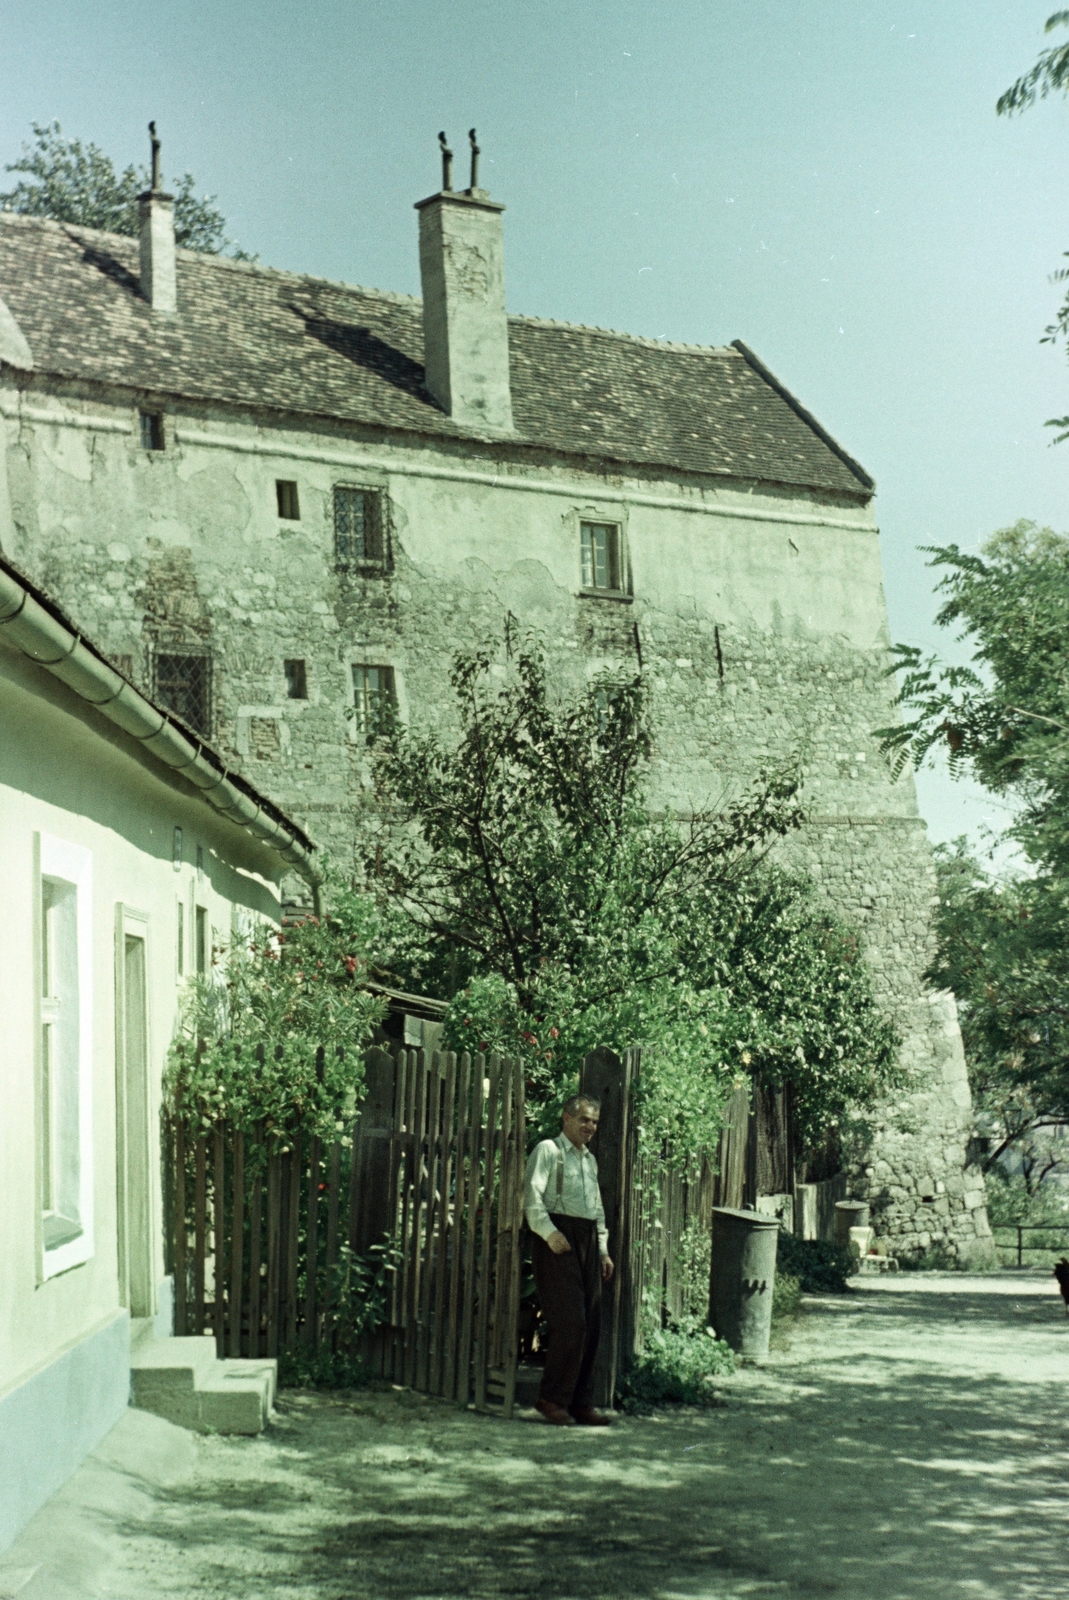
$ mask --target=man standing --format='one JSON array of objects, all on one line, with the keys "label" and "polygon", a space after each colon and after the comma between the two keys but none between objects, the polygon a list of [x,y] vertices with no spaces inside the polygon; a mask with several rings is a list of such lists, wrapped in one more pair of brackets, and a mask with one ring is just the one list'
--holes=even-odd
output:
[{"label": "man standing", "polygon": [[530,1156],[526,1175],[525,1214],[532,1233],[532,1262],[540,1303],[550,1328],[550,1343],[537,1408],[551,1425],[608,1425],[610,1418],[593,1407],[593,1375],[600,1333],[601,1284],[610,1280],[615,1269],[608,1253],[608,1238],[595,1161],[587,1146],[598,1129],[600,1102],[587,1096],[575,1095],[564,1103],[561,1133],[556,1139],[541,1140]]}]

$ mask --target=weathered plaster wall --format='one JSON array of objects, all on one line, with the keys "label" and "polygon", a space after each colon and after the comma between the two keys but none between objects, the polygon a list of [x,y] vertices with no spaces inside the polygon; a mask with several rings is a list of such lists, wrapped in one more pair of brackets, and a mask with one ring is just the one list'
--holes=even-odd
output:
[{"label": "weathered plaster wall", "polygon": [[[447,666],[456,647],[502,636],[506,616],[541,635],[555,675],[566,684],[640,656],[653,684],[661,730],[657,781],[660,799],[683,810],[712,803],[747,782],[757,767],[798,751],[805,769],[810,826],[790,847],[838,907],[863,926],[881,997],[907,1036],[906,1052],[930,1086],[878,1120],[872,1156],[854,1184],[872,1191],[888,1235],[910,1248],[942,1241],[951,1251],[982,1249],[986,1223],[974,1174],[963,1177],[969,1111],[963,1062],[945,1055],[945,1030],[919,998],[933,888],[929,851],[908,776],[893,783],[870,732],[890,719],[886,626],[875,521],[866,507],[732,487],[580,473],[567,461],[522,459],[505,446],[440,446],[266,427],[260,418],[191,411],[167,419],[167,451],[141,451],[129,398],[54,393],[38,379],[9,403],[9,472],[15,524],[15,554],[115,656],[128,655],[148,688],[152,646],[209,646],[214,660],[215,740],[332,853],[344,859],[370,790],[366,762],[351,720],[353,662],[394,667],[402,713],[432,723],[449,717]],[[358,577],[336,571],[333,557],[332,488],[342,482],[382,488],[389,495],[392,566],[387,576]],[[581,596],[579,519],[587,515],[619,521],[625,530],[634,602]],[[298,480],[301,522],[277,518],[275,478]],[[286,699],[283,659],[307,660],[309,700]]]}]

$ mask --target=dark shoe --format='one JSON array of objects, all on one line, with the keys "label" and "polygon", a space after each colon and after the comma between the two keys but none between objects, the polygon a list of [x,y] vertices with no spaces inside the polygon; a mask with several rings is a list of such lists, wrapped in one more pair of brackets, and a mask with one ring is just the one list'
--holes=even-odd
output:
[{"label": "dark shoe", "polygon": [[592,1406],[579,1406],[571,1409],[570,1414],[574,1421],[582,1425],[595,1426],[610,1426],[612,1419],[604,1413],[599,1411]]},{"label": "dark shoe", "polygon": [[552,1402],[539,1399],[536,1403],[536,1408],[550,1425],[571,1427],[575,1425],[575,1418],[564,1408]]}]

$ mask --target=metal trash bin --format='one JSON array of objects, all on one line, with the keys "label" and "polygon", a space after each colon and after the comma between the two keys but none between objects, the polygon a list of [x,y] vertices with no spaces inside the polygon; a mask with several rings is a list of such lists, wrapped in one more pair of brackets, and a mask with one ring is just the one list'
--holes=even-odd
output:
[{"label": "metal trash bin", "polygon": [[714,1207],[712,1214],[712,1239],[709,1316],[713,1330],[737,1352],[750,1359],[763,1360],[768,1354],[779,1220],[753,1211]]}]

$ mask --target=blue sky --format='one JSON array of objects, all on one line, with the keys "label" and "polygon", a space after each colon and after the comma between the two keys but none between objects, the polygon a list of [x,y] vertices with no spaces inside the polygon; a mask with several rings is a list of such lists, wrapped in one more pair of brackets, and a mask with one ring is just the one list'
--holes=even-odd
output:
[{"label": "blue sky", "polygon": [[[692,342],[746,341],[876,478],[892,636],[933,645],[931,579],[917,546],[954,540],[971,549],[991,530],[1025,516],[1064,530],[1069,444],[1051,449],[1044,419],[1069,411],[1065,355],[1037,342],[1060,297],[1048,278],[1069,246],[1069,211],[1065,204],[1069,106],[1051,101],[1013,122],[994,116],[995,99],[1042,47],[1043,5],[947,0],[907,4],[782,0],[527,0],[329,0],[301,5],[271,1],[0,0],[0,163],[15,158],[33,120],[59,119],[65,132],[96,141],[121,164],[146,159],[148,119],[159,121],[167,175],[191,169],[203,189],[217,194],[232,234],[270,265],[418,293],[414,201],[438,186],[436,131],[445,127],[459,156],[472,123],[484,149],[483,181],[505,204],[509,310]],[[985,796],[936,772],[920,776],[921,803],[937,840],[1002,819]]]}]

